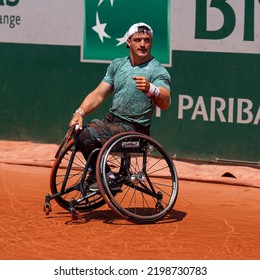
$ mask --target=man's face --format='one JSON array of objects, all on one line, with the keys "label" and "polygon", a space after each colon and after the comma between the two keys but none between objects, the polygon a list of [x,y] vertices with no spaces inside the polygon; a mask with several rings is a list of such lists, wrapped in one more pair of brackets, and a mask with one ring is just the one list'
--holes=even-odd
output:
[{"label": "man's face", "polygon": [[138,32],[134,34],[127,40],[127,42],[129,47],[132,54],[137,56],[141,58],[142,57],[144,58],[150,55],[150,53],[152,45],[152,39],[151,35],[145,32]]}]

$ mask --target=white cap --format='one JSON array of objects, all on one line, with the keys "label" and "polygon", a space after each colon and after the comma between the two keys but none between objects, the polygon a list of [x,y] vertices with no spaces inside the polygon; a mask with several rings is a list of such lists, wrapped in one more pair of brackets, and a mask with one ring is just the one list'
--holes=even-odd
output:
[{"label": "white cap", "polygon": [[[130,36],[131,37],[134,34],[141,31],[141,32],[145,32],[151,35],[152,38],[153,36],[153,32],[152,28],[148,25],[142,22],[134,24],[129,28],[129,30],[127,32],[127,38],[128,40]],[[143,26],[143,30],[142,28]]]}]

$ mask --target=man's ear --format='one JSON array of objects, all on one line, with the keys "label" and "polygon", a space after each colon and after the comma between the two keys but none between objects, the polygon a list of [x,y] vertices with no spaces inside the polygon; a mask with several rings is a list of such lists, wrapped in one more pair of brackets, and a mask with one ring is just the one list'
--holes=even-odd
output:
[{"label": "man's ear", "polygon": [[130,45],[131,39],[127,39],[126,43],[128,48],[130,47]]}]

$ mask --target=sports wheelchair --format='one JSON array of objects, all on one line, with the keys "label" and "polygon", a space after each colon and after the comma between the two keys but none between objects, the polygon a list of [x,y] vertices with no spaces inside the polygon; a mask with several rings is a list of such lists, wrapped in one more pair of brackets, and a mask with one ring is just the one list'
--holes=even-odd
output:
[{"label": "sports wheelchair", "polygon": [[[69,129],[57,151],[50,175],[50,184],[51,194],[47,194],[45,198],[44,210],[47,216],[52,210],[51,200],[55,200],[60,207],[70,211],[72,220],[76,220],[80,218],[80,213],[90,211],[98,208],[107,203],[113,211],[123,218],[134,223],[153,223],[161,219],[168,214],[173,207],[176,201],[178,193],[178,179],[176,169],[172,160],[161,145],[154,139],[146,135],[135,132],[122,132],[112,137],[100,148],[95,149],[86,159],[78,147],[78,135],[74,126]],[[93,174],[99,190],[94,192],[89,189],[88,179]],[[94,155],[97,159],[95,172],[93,172],[89,163]],[[113,179],[107,176],[108,169],[114,173]]]}]

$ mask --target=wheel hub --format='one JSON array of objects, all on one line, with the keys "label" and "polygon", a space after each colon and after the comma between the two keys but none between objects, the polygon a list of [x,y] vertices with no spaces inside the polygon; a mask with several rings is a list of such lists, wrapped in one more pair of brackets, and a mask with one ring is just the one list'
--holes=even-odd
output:
[{"label": "wheel hub", "polygon": [[145,179],[145,175],[141,172],[137,172],[139,173],[133,174],[131,176],[131,182],[135,184],[137,184],[139,182],[143,182]]}]

